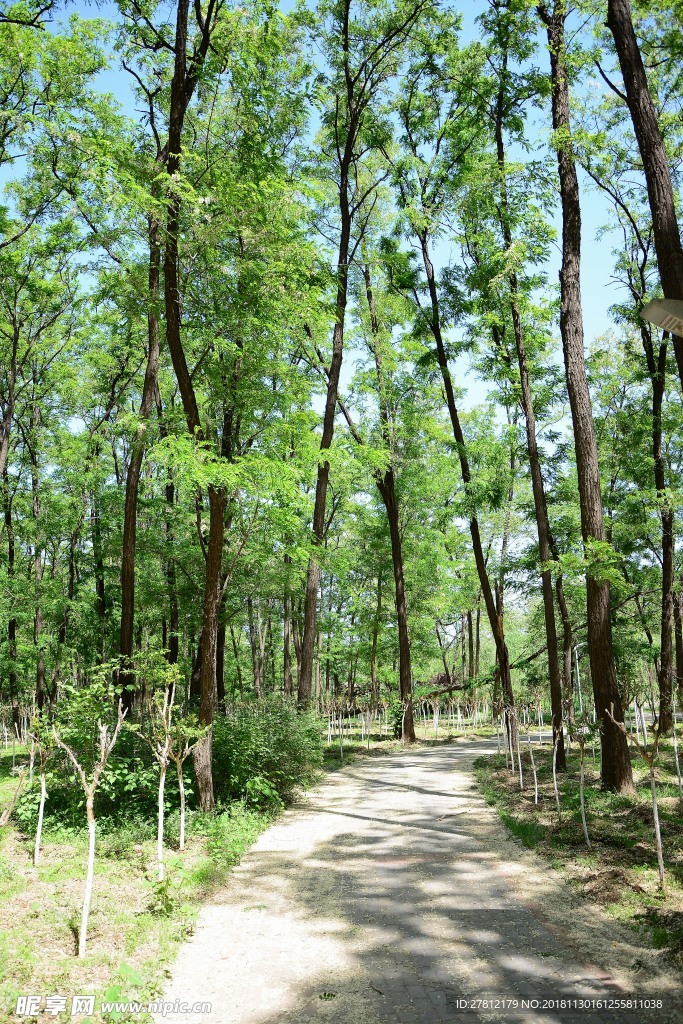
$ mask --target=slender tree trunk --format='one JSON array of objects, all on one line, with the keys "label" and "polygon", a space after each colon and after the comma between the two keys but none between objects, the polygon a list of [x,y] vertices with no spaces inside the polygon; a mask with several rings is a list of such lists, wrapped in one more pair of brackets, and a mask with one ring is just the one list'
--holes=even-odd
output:
[{"label": "slender tree trunk", "polygon": [[[640,152],[647,187],[660,280],[666,299],[683,300],[683,253],[676,212],[675,198],[668,161],[648,83],[645,69],[632,22],[630,0],[608,0],[607,24],[613,36],[622,74],[627,102]],[[680,380],[683,388],[683,338],[673,335],[674,349]]]},{"label": "slender tree trunk", "polygon": [[2,416],[0,420],[0,479],[5,478],[9,454],[11,432],[13,423],[16,398],[17,366],[17,359],[20,336],[19,322],[15,319],[12,332],[12,345],[9,362],[6,369],[7,377],[7,398],[2,408]]},{"label": "slender tree trunk", "polygon": [[289,586],[289,570],[288,568],[291,563],[291,557],[286,554],[284,558],[286,569],[286,579],[283,600],[283,689],[285,697],[290,697],[292,693],[291,650],[291,600]]},{"label": "slender tree trunk", "polygon": [[[350,175],[357,139],[361,108],[358,96],[359,84],[350,67],[350,0],[344,0],[341,26],[343,61],[346,102],[336,106],[335,123],[339,177],[339,242],[337,258],[337,287],[331,357],[320,447],[321,459],[318,465],[314,511],[312,528],[314,549],[309,560],[305,596],[303,632],[298,680],[298,703],[307,708],[311,697],[313,659],[316,630],[317,600],[320,576],[319,549],[324,541],[326,497],[329,477],[330,465],[324,454],[332,445],[343,349],[348,287],[348,275],[352,225],[354,213],[350,200],[352,186]],[[368,80],[362,86],[363,91],[371,88]]]},{"label": "slender tree trunk", "polygon": [[214,803],[212,768],[212,727],[216,698],[215,694],[219,611],[221,596],[221,575],[224,540],[224,528],[226,505],[226,493],[224,488],[209,485],[207,489],[210,508],[209,538],[207,548],[206,571],[202,628],[200,641],[202,653],[200,683],[200,700],[199,723],[210,731],[194,748],[193,755],[200,808],[205,811],[213,809]]},{"label": "slender tree trunk", "polygon": [[300,631],[301,603],[300,601],[296,603],[292,600],[292,637],[295,653],[297,668],[297,681],[299,677],[301,669],[301,635]]},{"label": "slender tree trunk", "polygon": [[[552,577],[548,564],[551,556],[550,543],[550,529],[545,491],[537,440],[535,412],[530,382],[526,350],[526,340],[519,307],[519,287],[516,273],[512,269],[508,274],[510,297],[509,301],[519,372],[521,392],[521,405],[525,420],[527,449],[531,479],[541,566],[541,585],[543,601],[552,714],[553,744],[557,743],[556,764],[558,770],[566,771],[566,759],[564,745],[562,705],[562,690],[559,665]],[[496,108],[495,129],[501,195],[499,220],[506,248],[509,253],[513,243],[508,204],[506,155],[504,146],[503,129],[506,87],[506,76],[502,76]]]},{"label": "slender tree trunk", "polygon": [[180,625],[175,563],[173,555],[174,534],[170,518],[175,501],[174,484],[172,479],[166,484],[165,493],[168,516],[165,527],[165,540],[167,551],[165,562],[165,568],[169,601],[169,626],[167,660],[172,665],[177,664],[179,655],[179,637]]},{"label": "slender tree trunk", "polygon": [[382,576],[380,570],[377,581],[377,598],[376,609],[373,624],[370,666],[371,690],[371,701],[374,707],[378,703],[379,695],[379,689],[377,675],[377,653],[379,626],[381,612],[382,590]]},{"label": "slender tree trunk", "polygon": [[408,613],[404,579],[403,564],[402,541],[400,530],[398,504],[396,499],[394,473],[391,466],[377,482],[387,513],[391,545],[395,588],[395,604],[397,617],[399,650],[399,687],[401,699],[406,705],[404,728],[405,739],[411,742],[415,741],[415,734],[412,703],[412,686],[410,644],[408,622]]},{"label": "slender tree trunk", "polygon": [[[403,728],[404,738],[410,742],[415,741],[412,699],[412,674],[407,602],[404,577],[404,564],[398,502],[396,494],[394,468],[390,465],[386,471],[375,473],[375,480],[386,509],[389,528],[395,589],[395,604],[397,619],[399,647],[399,688],[401,699],[406,707]],[[384,370],[381,349],[381,334],[369,267],[366,263],[363,269],[367,301],[370,315],[383,442],[391,450],[393,443],[391,418],[387,398],[390,382]]]},{"label": "slender tree trunk", "polygon": [[12,709],[13,726],[16,734],[20,731],[20,720],[19,705],[17,693],[17,681],[16,666],[17,650],[16,639],[17,621],[14,613],[15,599],[13,583],[15,572],[15,535],[12,511],[12,499],[6,467],[2,477],[4,506],[4,520],[8,546],[7,575],[10,591],[9,597],[10,611],[7,627],[8,653],[8,674],[9,696]]},{"label": "slender tree trunk", "polygon": [[104,660],[106,637],[106,593],[100,515],[96,497],[93,492],[91,508],[91,522],[96,600],[95,604],[97,616],[100,624],[100,641],[99,662]]},{"label": "slender tree trunk", "polygon": [[446,683],[447,688],[451,686],[451,674],[448,665],[446,648],[441,638],[439,627],[439,623],[438,620],[435,624],[435,630],[440,650]]},{"label": "slender tree trunk", "polygon": [[[586,546],[592,541],[604,542],[604,524],[595,430],[585,367],[580,281],[581,221],[579,188],[575,162],[570,144],[571,134],[568,76],[565,61],[565,44],[564,35],[566,8],[564,0],[557,0],[551,16],[542,6],[541,15],[546,24],[551,67],[553,129],[564,140],[557,150],[563,223],[562,260],[560,275],[561,305],[560,322],[568,391],[574,432],[583,539]],[[610,586],[589,571],[587,578],[587,605],[589,653],[596,711],[602,730],[602,783],[604,788],[626,794],[634,791],[627,739],[606,713],[612,706],[615,720],[624,721],[614,661],[610,607]]]},{"label": "slender tree trunk", "polygon": [[[348,163],[342,169],[340,188],[340,211],[341,217],[340,240],[337,265],[337,293],[331,358],[320,448],[321,453],[328,451],[332,444],[343,349],[344,327],[347,301],[348,263],[351,223],[348,195]],[[300,667],[298,678],[298,702],[303,708],[308,707],[311,697],[314,647],[316,635],[317,602],[320,578],[320,557],[318,551],[314,550],[309,560],[306,584]],[[325,458],[318,466],[312,531],[314,546],[319,549],[324,541],[326,498],[329,478],[330,464]]]},{"label": "slender tree trunk", "polygon": [[[193,52],[191,73],[188,73],[187,57],[189,0],[178,0],[177,7],[174,52],[174,71],[171,83],[166,167],[169,182],[167,202],[166,237],[163,262],[164,302],[166,325],[166,338],[189,432],[198,441],[204,440],[196,397],[181,338],[181,307],[179,281],[179,219],[181,199],[173,180],[180,172],[183,127],[187,108],[198,80],[200,67],[210,47],[213,14],[202,20],[200,39]],[[200,724],[208,728],[205,736],[194,748],[193,754],[199,806],[203,811],[211,810],[214,805],[212,766],[212,726],[215,703],[215,691],[218,615],[221,593],[221,573],[226,505],[225,489],[211,484],[207,488],[210,514],[201,635]]]},{"label": "slender tree trunk", "polygon": [[[567,709],[567,718],[569,722],[574,722],[572,671],[573,632],[563,585],[562,576],[558,575],[556,579],[555,590],[562,623],[563,631],[562,643],[563,647],[562,672],[563,682],[563,691]],[[553,544],[553,558],[559,563],[559,556]]]},{"label": "slender tree trunk", "polygon": [[678,695],[678,702],[680,707],[683,707],[683,595],[679,591],[674,597],[674,623],[675,647],[676,684]]},{"label": "slender tree trunk", "polygon": [[[505,706],[514,710],[514,696],[512,688],[509,654],[505,638],[502,618],[498,617],[493,590],[487,571],[478,518],[471,494],[471,473],[465,440],[455,400],[455,396],[442,333],[438,295],[434,270],[429,251],[428,236],[423,232],[419,238],[430,298],[432,315],[430,327],[436,343],[437,357],[442,376],[448,409],[458,454],[464,487],[470,501],[469,528],[477,572],[491,631],[493,635]],[[516,748],[516,718],[511,714],[508,718],[512,726],[513,749]]]},{"label": "slender tree trunk", "polygon": [[[197,644],[197,648],[193,659],[190,680],[190,700],[194,702],[199,700],[200,696],[200,685],[202,658],[201,637]],[[193,636],[191,643],[193,646],[194,640]]]},{"label": "slender tree trunk", "polygon": [[467,614],[468,653],[468,678],[471,679],[475,676],[474,665],[474,643],[473,626],[472,613],[471,609],[468,609]]},{"label": "slender tree trunk", "polygon": [[522,405],[525,418],[527,446],[535,511],[541,568],[541,582],[544,612],[552,715],[553,744],[557,743],[556,766],[559,771],[566,771],[566,761],[563,729],[562,694],[552,577],[549,563],[551,559],[550,530],[545,492],[536,435],[535,413],[529,380],[525,342],[519,311],[513,302],[513,320],[521,384]]},{"label": "slender tree trunk", "polygon": [[121,662],[118,678],[123,690],[123,705],[129,711],[133,704],[135,681],[132,662],[133,654],[135,599],[135,556],[137,533],[137,514],[139,483],[145,448],[147,422],[153,406],[156,392],[159,355],[159,328],[157,308],[159,294],[160,268],[159,226],[156,218],[150,217],[148,224],[149,263],[148,280],[148,354],[139,414],[140,423],[133,441],[126,477],[121,570],[121,609],[119,647]]},{"label": "slender tree trunk", "polygon": [[239,653],[235,634],[232,625],[230,625],[230,631],[232,647],[235,662],[237,679],[240,698],[243,698],[243,682],[239,657]]},{"label": "slender tree trunk", "polygon": [[84,959],[86,951],[87,932],[94,877],[95,846],[96,838],[96,825],[94,813],[94,794],[86,794],[86,811],[89,835],[87,868],[79,938],[78,957]]},{"label": "slender tree trunk", "polygon": [[225,657],[226,625],[225,620],[221,617],[219,622],[217,638],[216,671],[216,696],[219,707],[224,708],[225,702]]},{"label": "slender tree trunk", "polygon": [[253,600],[250,595],[247,600],[249,634],[252,659],[253,676],[254,692],[257,699],[262,698],[262,691],[261,662],[259,656],[259,641],[255,622]]},{"label": "slender tree trunk", "polygon": [[[34,647],[36,655],[35,690],[35,699],[38,712],[41,715],[45,704],[45,667],[42,635],[43,631],[42,592],[43,566],[43,554],[40,542],[41,529],[40,522],[41,513],[39,489],[38,452],[40,417],[40,410],[36,404],[31,417],[32,439],[30,450],[33,522],[34,526],[34,549],[33,554],[35,594],[34,629]],[[37,372],[34,368],[34,377]]]},{"label": "slender tree trunk", "polygon": [[477,604],[475,622],[475,677],[479,678],[480,656],[480,633],[481,611],[478,602]]},{"label": "slender tree trunk", "polygon": [[186,799],[183,772],[183,765],[182,760],[178,760],[176,763],[180,801],[180,821],[179,850],[185,850],[186,803]]}]

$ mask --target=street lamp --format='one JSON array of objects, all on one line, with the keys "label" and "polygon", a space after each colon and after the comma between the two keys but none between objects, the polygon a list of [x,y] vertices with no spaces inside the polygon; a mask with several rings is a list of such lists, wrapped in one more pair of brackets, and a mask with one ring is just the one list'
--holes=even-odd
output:
[{"label": "street lamp", "polygon": [[656,299],[650,301],[643,309],[640,314],[643,319],[683,338],[683,300]]}]

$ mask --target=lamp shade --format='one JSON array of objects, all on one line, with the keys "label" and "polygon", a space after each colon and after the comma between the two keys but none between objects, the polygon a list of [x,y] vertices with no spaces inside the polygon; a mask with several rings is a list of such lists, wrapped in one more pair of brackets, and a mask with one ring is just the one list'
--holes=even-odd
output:
[{"label": "lamp shade", "polygon": [[656,299],[649,302],[643,309],[640,314],[642,318],[651,323],[683,338],[683,300]]}]

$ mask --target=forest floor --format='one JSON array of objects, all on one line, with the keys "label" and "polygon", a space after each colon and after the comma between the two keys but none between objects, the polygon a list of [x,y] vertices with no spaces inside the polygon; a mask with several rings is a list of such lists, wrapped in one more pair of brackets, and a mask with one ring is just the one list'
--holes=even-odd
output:
[{"label": "forest floor", "polygon": [[[296,1024],[331,1019],[340,1024],[421,1024],[483,1021],[530,1022],[679,1021],[683,989],[666,953],[646,947],[638,933],[610,917],[599,904],[580,897],[557,872],[508,832],[478,787],[472,764],[478,756],[495,754],[495,741],[480,740],[408,749],[396,755],[358,759],[330,775],[259,837],[221,892],[201,910],[196,931],[180,951],[164,995],[169,1002],[211,1003],[211,1013],[176,1013],[174,1021],[231,1024]],[[664,1009],[652,1012],[641,1007],[617,1008],[630,1000],[660,1000]],[[571,1000],[601,1000],[586,1007]],[[543,1005],[563,999],[564,1007]]]},{"label": "forest floor", "polygon": [[526,848],[532,849],[563,873],[575,891],[593,903],[599,904],[610,917],[633,926],[640,934],[642,942],[667,953],[673,968],[683,972],[683,822],[671,742],[667,739],[660,744],[657,772],[658,804],[666,875],[664,892],[660,892],[648,768],[641,759],[633,758],[633,773],[639,799],[626,798],[600,790],[599,763],[590,746],[586,749],[585,764],[586,783],[585,800],[590,849],[586,844],[580,816],[579,753],[574,745],[567,758],[567,773],[557,773],[561,815],[558,819],[552,774],[552,752],[549,744],[533,748],[538,780],[538,799],[536,803],[529,751],[522,751],[524,789],[520,791],[519,775],[508,768],[503,754],[479,759],[474,765],[487,801],[494,805],[505,824]]}]

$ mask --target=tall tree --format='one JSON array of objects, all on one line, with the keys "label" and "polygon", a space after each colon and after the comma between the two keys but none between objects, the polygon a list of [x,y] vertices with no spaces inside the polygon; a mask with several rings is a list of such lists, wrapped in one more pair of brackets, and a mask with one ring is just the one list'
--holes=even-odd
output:
[{"label": "tall tree", "polygon": [[[377,136],[381,131],[379,110],[387,85],[400,68],[406,45],[424,10],[429,7],[428,0],[400,0],[395,6],[383,0],[333,0],[320,7],[325,61],[329,67],[326,96],[329,105],[324,115],[325,141],[329,163],[334,169],[334,182],[338,195],[338,241],[336,261],[336,297],[334,303],[334,322],[320,448],[323,454],[332,447],[343,350],[350,266],[364,231],[364,223],[357,224],[358,215],[377,183],[359,183],[357,153],[377,146]],[[311,554],[307,573],[298,693],[299,705],[307,707],[311,699],[320,563],[319,549],[324,539],[330,462],[324,455],[318,465],[312,528],[314,549]]]},{"label": "tall tree", "polygon": [[610,583],[600,577],[599,566],[590,564],[594,556],[594,545],[604,543],[605,537],[595,429],[585,367],[580,278],[581,254],[581,214],[578,176],[572,146],[568,69],[565,48],[566,0],[555,0],[552,10],[542,3],[538,12],[546,27],[551,68],[552,122],[556,140],[562,214],[562,263],[560,273],[561,308],[560,321],[567,384],[574,434],[583,539],[589,561],[587,583],[588,644],[596,713],[601,724],[602,748],[601,777],[604,788],[626,793],[634,791],[627,739],[608,712],[618,721],[624,720],[615,668],[610,607]]}]

